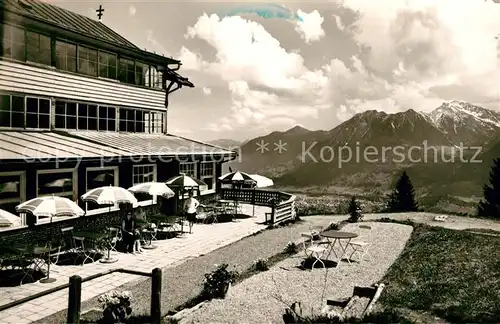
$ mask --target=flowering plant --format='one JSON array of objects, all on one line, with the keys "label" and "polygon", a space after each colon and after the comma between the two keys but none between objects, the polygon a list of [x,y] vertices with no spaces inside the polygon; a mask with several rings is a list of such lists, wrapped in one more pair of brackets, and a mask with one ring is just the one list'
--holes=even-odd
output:
[{"label": "flowering plant", "polygon": [[223,264],[219,266],[216,264],[217,268],[213,271],[205,274],[205,278],[203,284],[204,285],[203,290],[207,297],[212,298],[224,298],[226,294],[230,284],[235,282],[238,272],[233,270],[228,270],[228,264]]},{"label": "flowering plant", "polygon": [[115,291],[109,292],[111,293],[106,293],[98,297],[98,302],[102,304],[103,308],[103,320],[107,323],[122,323],[129,318],[132,312],[131,304],[132,294],[128,291],[119,292]]}]

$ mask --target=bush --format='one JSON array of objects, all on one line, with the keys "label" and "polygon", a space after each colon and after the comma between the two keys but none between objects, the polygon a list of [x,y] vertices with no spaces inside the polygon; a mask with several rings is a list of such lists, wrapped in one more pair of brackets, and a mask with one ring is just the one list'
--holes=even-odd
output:
[{"label": "bush", "polygon": [[363,218],[361,206],[354,196],[350,200],[348,208],[348,212],[350,216],[348,220],[348,221],[352,223],[356,223],[362,219]]},{"label": "bush", "polygon": [[103,320],[107,323],[123,323],[129,319],[132,313],[131,302],[132,296],[130,292],[126,291],[121,292],[113,291],[113,292],[104,294],[98,297],[98,301],[103,307]]},{"label": "bush", "polygon": [[[295,203],[298,216],[321,215],[344,215],[348,213],[349,200],[331,195],[333,196],[319,196],[315,197],[309,196],[297,196]],[[377,203],[372,201],[364,200],[363,201],[365,212],[380,212],[383,208],[382,203]]]},{"label": "bush", "polygon": [[203,294],[207,299],[218,298],[224,298],[228,288],[229,284],[234,283],[236,279],[239,274],[237,271],[228,270],[228,264],[222,264],[213,271],[205,274],[205,278],[203,284]]},{"label": "bush", "polygon": [[255,261],[253,266],[255,270],[260,271],[265,271],[269,270],[269,268],[268,261],[265,259],[259,259]]},{"label": "bush", "polygon": [[297,245],[293,242],[288,242],[283,251],[283,254],[287,254],[289,255],[296,254],[298,251],[299,250]]}]

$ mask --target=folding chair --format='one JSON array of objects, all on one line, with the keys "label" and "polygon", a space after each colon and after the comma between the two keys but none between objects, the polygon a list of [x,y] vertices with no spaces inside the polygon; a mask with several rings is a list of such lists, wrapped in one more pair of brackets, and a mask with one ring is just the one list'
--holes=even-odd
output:
[{"label": "folding chair", "polygon": [[[314,258],[315,260],[312,265],[311,270],[314,269],[315,263],[320,262],[323,266],[323,268],[327,268],[326,267],[324,263],[321,259],[321,258],[327,250],[327,248],[316,244],[313,241],[313,235],[309,233],[301,233],[302,238],[303,238],[302,242],[305,254],[307,258]],[[307,244],[309,241],[309,245]]]},{"label": "folding chair", "polygon": [[111,251],[119,252],[116,249],[116,244],[122,240],[122,233],[120,229],[115,227],[110,227],[109,229],[109,233],[111,238],[109,242],[109,247]]},{"label": "folding chair", "polygon": [[[363,260],[365,256],[369,256],[370,258],[371,259],[370,255],[368,253],[368,249],[369,243],[365,241],[361,239],[353,240],[350,241],[349,245],[353,250],[353,251],[347,260],[350,264],[350,261],[353,255],[357,253],[359,254],[359,262],[361,263]],[[358,227],[360,234],[362,237],[364,232],[369,232],[371,229],[371,227],[367,225],[359,225]]]}]

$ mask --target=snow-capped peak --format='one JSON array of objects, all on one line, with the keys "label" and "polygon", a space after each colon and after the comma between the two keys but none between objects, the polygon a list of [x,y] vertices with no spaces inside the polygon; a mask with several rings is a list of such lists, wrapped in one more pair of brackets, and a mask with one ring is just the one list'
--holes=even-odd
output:
[{"label": "snow-capped peak", "polygon": [[477,122],[488,124],[492,126],[500,128],[500,113],[464,102],[453,100],[455,101],[446,102],[428,114],[428,115],[437,127],[442,127],[444,123],[448,123],[453,120],[454,127],[469,124],[474,120]]}]

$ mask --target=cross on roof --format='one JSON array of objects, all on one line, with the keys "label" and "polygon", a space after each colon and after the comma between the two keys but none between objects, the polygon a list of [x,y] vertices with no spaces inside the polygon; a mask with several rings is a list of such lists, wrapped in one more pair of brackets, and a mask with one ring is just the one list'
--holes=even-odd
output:
[{"label": "cross on roof", "polygon": [[101,20],[102,15],[103,17],[103,12],[105,11],[102,7],[102,5],[101,5],[98,7],[100,8],[95,11],[99,14],[97,14],[99,20]]}]

